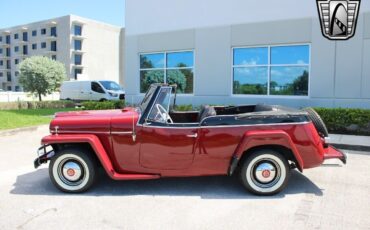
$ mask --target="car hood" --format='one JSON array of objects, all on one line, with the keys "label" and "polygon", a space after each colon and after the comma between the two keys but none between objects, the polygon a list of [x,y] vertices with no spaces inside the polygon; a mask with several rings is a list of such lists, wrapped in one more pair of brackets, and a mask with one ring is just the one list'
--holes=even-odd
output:
[{"label": "car hood", "polygon": [[128,123],[130,120],[132,124],[132,118],[138,116],[138,114],[134,108],[127,108],[120,110],[116,110],[82,111],[60,112],[55,114],[55,118],[51,121],[50,126],[50,133],[80,133],[103,134],[109,134],[111,129],[111,122],[112,118],[118,118]]}]

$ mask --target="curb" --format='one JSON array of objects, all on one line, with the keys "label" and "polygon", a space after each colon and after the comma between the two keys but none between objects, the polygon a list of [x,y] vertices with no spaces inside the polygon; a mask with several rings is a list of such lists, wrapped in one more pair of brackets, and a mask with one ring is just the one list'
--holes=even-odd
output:
[{"label": "curb", "polygon": [[28,132],[35,131],[41,127],[46,126],[48,125],[39,125],[37,126],[25,127],[13,129],[0,131],[0,137],[3,136],[8,136],[17,134],[21,132]]},{"label": "curb", "polygon": [[355,151],[359,151],[370,152],[370,146],[356,145],[344,144],[332,143],[328,143],[331,145],[339,149],[351,150]]}]

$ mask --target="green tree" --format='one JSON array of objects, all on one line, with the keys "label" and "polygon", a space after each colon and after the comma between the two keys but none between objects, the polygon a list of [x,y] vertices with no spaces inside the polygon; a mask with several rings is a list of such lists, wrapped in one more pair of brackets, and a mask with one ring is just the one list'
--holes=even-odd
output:
[{"label": "green tree", "polygon": [[41,96],[44,95],[50,94],[58,89],[63,81],[66,80],[66,73],[65,66],[61,63],[57,61],[51,60],[50,58],[39,56],[35,56],[28,58],[20,63],[20,73],[19,82],[22,86],[25,91],[30,92],[38,96],[40,102],[42,100]]},{"label": "green tree", "polygon": [[186,88],[186,78],[184,74],[179,70],[168,70],[167,73],[167,83],[171,85],[172,84],[176,84],[177,86],[177,92],[180,93],[184,93]]},{"label": "green tree", "polygon": [[151,84],[156,83],[160,83],[164,82],[164,71],[160,70],[151,70],[147,71],[142,71],[141,74],[141,92],[145,93],[147,91]]}]

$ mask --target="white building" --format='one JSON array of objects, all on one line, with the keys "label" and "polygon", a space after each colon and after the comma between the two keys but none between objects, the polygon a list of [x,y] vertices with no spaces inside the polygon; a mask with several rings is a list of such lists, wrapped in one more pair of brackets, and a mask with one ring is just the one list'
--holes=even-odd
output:
[{"label": "white building", "polygon": [[179,103],[192,104],[242,104],[257,103],[282,104],[296,107],[313,106],[342,107],[361,107],[370,108],[370,1],[361,1],[360,13],[355,36],[347,41],[331,41],[322,36],[316,0],[285,0],[281,1],[271,0],[258,1],[248,0],[233,0],[229,1],[219,0],[159,0],[155,1],[135,0],[126,0],[125,41],[125,77],[124,82],[127,98],[135,97],[137,102],[142,98],[148,84],[155,81],[172,83],[176,78],[180,80],[182,93],[178,97]]},{"label": "white building", "polygon": [[64,63],[68,77],[71,79],[81,79],[102,80],[107,79],[119,82],[122,75],[120,46],[122,41],[121,37],[124,33],[123,29],[119,27],[88,19],[72,15],[61,17],[4,29],[0,29],[0,89],[11,91],[20,91],[21,89],[18,83],[18,64],[23,60],[30,56],[39,55],[46,56]]}]

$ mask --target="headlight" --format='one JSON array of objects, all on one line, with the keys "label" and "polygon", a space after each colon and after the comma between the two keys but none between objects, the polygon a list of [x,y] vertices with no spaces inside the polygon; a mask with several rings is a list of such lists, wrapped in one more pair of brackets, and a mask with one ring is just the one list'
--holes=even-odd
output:
[{"label": "headlight", "polygon": [[117,97],[118,95],[119,94],[109,92],[109,95],[113,97]]}]

